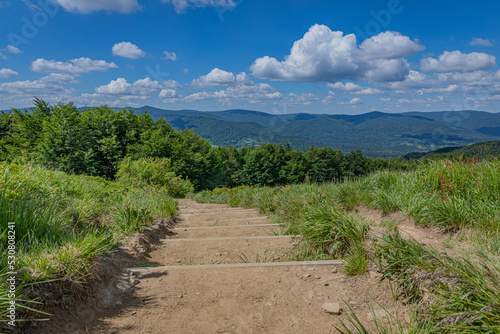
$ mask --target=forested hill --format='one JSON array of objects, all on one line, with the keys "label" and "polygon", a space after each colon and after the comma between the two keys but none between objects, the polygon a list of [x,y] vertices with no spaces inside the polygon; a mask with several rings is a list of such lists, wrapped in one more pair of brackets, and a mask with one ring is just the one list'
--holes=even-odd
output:
[{"label": "forested hill", "polygon": [[375,157],[393,157],[412,152],[424,152],[450,146],[463,146],[478,142],[500,140],[500,113],[490,113],[478,111],[459,111],[392,113],[372,112],[359,115],[334,115],[301,113],[297,114],[282,114],[278,115],[248,110],[231,110],[212,112],[204,112],[193,110],[172,111],[147,106],[134,109],[138,112],[147,111],[155,119],[164,118],[177,129],[189,128],[218,146],[233,145],[237,147],[254,146],[264,143],[284,143],[288,141],[292,147],[305,150],[312,145],[319,147],[326,146],[346,152],[360,148],[365,155]]}]

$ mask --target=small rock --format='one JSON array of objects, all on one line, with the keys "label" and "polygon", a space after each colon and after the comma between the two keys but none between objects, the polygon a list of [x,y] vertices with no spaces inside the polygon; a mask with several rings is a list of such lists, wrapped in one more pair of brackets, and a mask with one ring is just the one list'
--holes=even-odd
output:
[{"label": "small rock", "polygon": [[313,271],[316,269],[313,267],[311,267],[306,269],[309,271]]},{"label": "small rock", "polygon": [[324,283],[324,286],[329,286],[329,283]]},{"label": "small rock", "polygon": [[338,271],[338,267],[336,266],[330,271],[333,273],[337,273]]},{"label": "small rock", "polygon": [[137,312],[138,311],[133,311],[132,310],[131,315],[135,315]]},{"label": "small rock", "polygon": [[340,313],[340,304],[336,303],[324,303],[322,306],[323,310],[328,313],[330,314],[339,315]]},{"label": "small rock", "polygon": [[314,278],[316,279],[320,279],[322,278],[318,275],[315,275]]},{"label": "small rock", "polygon": [[281,279],[278,279],[277,282],[280,283],[281,281]]},{"label": "small rock", "polygon": [[228,252],[223,252],[223,255],[228,255]]},{"label": "small rock", "polygon": [[214,253],[215,256],[221,256],[224,254],[219,252],[218,253]]},{"label": "small rock", "polygon": [[284,268],[284,271],[287,272],[289,271],[289,268]]},{"label": "small rock", "polygon": [[177,259],[176,262],[177,263],[182,263],[182,260],[181,259]]},{"label": "small rock", "polygon": [[178,298],[183,298],[183,294],[182,293],[178,295]]},{"label": "small rock", "polygon": [[117,289],[118,289],[123,292],[125,292],[134,287],[134,284],[127,282],[123,282],[116,285]]},{"label": "small rock", "polygon": [[315,295],[316,294],[312,291],[309,291],[308,295],[311,300]]},{"label": "small rock", "polygon": [[308,273],[307,273],[303,276],[306,278],[310,277],[311,275]]},{"label": "small rock", "polygon": [[138,285],[140,282],[140,280],[136,279],[131,283],[134,285]]}]

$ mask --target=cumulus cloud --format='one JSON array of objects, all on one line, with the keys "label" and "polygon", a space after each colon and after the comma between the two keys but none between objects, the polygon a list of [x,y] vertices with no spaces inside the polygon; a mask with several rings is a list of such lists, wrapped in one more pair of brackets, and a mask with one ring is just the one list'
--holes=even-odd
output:
[{"label": "cumulus cloud", "polygon": [[112,48],[113,55],[127,58],[132,59],[137,59],[145,56],[146,54],[145,52],[141,50],[138,46],[129,42],[122,42],[114,45]]},{"label": "cumulus cloud", "polygon": [[171,91],[175,92],[175,89],[183,87],[179,83],[174,80],[170,80],[161,82],[148,78],[140,79],[134,82],[130,83],[124,78],[120,78],[111,81],[107,84],[95,88],[95,93],[89,94],[84,94],[79,98],[83,101],[89,101],[101,103],[128,103],[136,100],[140,101],[148,99],[157,93],[167,96],[167,91]]},{"label": "cumulus cloud", "polygon": [[361,99],[360,99],[356,97],[347,102],[340,102],[340,104],[356,105],[361,103]]},{"label": "cumulus cloud", "polygon": [[174,10],[178,13],[184,13],[189,8],[217,7],[222,8],[228,8],[226,7],[233,8],[237,6],[234,0],[162,0],[163,3],[169,3],[174,6]]},{"label": "cumulus cloud", "polygon": [[496,66],[496,60],[494,56],[484,53],[473,52],[468,54],[464,54],[457,50],[450,52],[446,51],[438,57],[438,59],[430,57],[422,59],[420,64],[422,71],[426,72],[435,73],[462,72],[490,69]]},{"label": "cumulus cloud", "polygon": [[470,41],[470,45],[479,46],[483,46],[488,47],[493,45],[493,44],[490,40],[481,38],[473,38],[471,42]]},{"label": "cumulus cloud", "polygon": [[383,87],[396,90],[396,93],[398,93],[407,89],[414,89],[429,88],[436,87],[440,85],[439,81],[427,75],[414,70],[410,70],[408,74],[404,79],[405,80],[399,81],[389,82],[381,84]]},{"label": "cumulus cloud", "polygon": [[87,14],[96,12],[100,11],[117,12],[125,14],[129,13],[134,12],[140,9],[140,6],[137,0],[89,0],[84,1],[80,0],[53,0],[69,12],[73,12]]},{"label": "cumulus cloud", "polygon": [[5,48],[7,52],[15,54],[19,54],[23,52],[18,48],[11,45],[9,45]]},{"label": "cumulus cloud", "polygon": [[355,34],[344,35],[342,31],[332,31],[328,26],[316,24],[299,40],[294,43],[289,55],[281,62],[272,57],[266,56],[255,60],[251,67],[252,74],[256,77],[281,81],[308,82],[334,82],[344,80],[351,80],[355,81],[366,80],[383,81],[402,80],[409,71],[408,62],[403,58],[424,49],[424,47],[397,32],[390,31],[381,33],[366,40],[358,47]]},{"label": "cumulus cloud", "polygon": [[6,68],[2,68],[1,70],[0,68],[0,78],[9,78],[18,75],[18,72],[15,71],[11,69]]},{"label": "cumulus cloud", "polygon": [[230,85],[234,83],[236,79],[233,73],[222,70],[218,68],[214,68],[211,72],[192,81],[191,85],[196,88],[202,88],[210,86],[225,86]]},{"label": "cumulus cloud", "polygon": [[[204,100],[216,99],[222,102],[227,102],[233,100],[249,100],[253,101],[272,100],[282,99],[283,95],[269,84],[253,82],[248,75],[244,72],[235,75],[231,72],[227,72],[216,68],[207,75],[193,81],[192,85],[197,87],[218,86],[228,86],[226,89],[217,91],[203,91],[194,93],[186,96],[176,95],[171,91],[166,91],[161,94],[166,96],[164,102],[168,103],[179,102],[194,102]],[[173,95],[172,97],[167,96]]]},{"label": "cumulus cloud", "polygon": [[87,73],[95,71],[105,71],[111,68],[119,68],[114,62],[109,63],[103,60],[93,60],[89,58],[85,57],[81,57],[81,58],[70,60],[66,62],[57,61],[53,60],[48,60],[40,58],[32,62],[31,66],[31,70],[36,72],[49,73],[61,73],[72,74],[79,75],[77,74]]},{"label": "cumulus cloud", "polygon": [[331,89],[339,90],[355,94],[366,95],[381,94],[382,92],[381,90],[373,88],[367,87],[369,88],[365,88],[351,82],[348,82],[344,84],[341,82],[337,82],[335,83],[329,83],[328,82],[327,87]]},{"label": "cumulus cloud", "polygon": [[37,80],[29,81],[31,80],[0,83],[0,93],[3,97],[1,103],[3,107],[9,106],[10,103],[16,106],[30,105],[34,96],[50,101],[56,102],[67,101],[70,99],[72,91],[73,90],[65,88],[66,85],[72,83],[77,83],[72,75],[52,73]]},{"label": "cumulus cloud", "polygon": [[170,60],[175,61],[177,60],[177,56],[175,52],[171,52],[165,51],[163,52],[164,56],[165,61],[166,60]]}]

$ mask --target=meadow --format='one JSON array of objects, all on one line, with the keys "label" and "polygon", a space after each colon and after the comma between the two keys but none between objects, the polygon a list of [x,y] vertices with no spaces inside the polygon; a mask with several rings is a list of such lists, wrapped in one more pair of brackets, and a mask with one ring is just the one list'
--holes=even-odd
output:
[{"label": "meadow", "polygon": [[[304,239],[298,257],[312,259],[344,259],[344,272],[350,275],[365,274],[371,265],[393,284],[395,297],[410,305],[411,313],[409,319],[394,316],[376,321],[377,333],[454,333],[500,333],[500,160],[492,158],[484,161],[474,158],[459,157],[452,160],[430,160],[421,162],[416,169],[403,172],[381,171],[357,178],[346,179],[333,183],[315,184],[309,181],[303,184],[275,187],[256,187],[220,188],[195,194],[191,197],[200,202],[227,203],[233,206],[251,207],[272,216],[275,222],[282,225],[286,234],[302,235]],[[384,236],[367,238],[374,224],[356,212],[360,206],[376,209],[386,215],[392,212],[402,212],[413,219],[418,226],[439,229],[450,236],[458,236],[471,247],[456,250],[453,256],[400,235],[396,225],[386,222]],[[369,333],[352,311],[339,330],[345,333]],[[451,241],[445,246],[453,247]]]}]

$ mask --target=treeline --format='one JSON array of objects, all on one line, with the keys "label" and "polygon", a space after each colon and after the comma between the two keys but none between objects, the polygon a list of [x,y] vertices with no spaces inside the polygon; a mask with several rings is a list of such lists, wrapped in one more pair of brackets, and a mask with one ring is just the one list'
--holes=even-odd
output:
[{"label": "treeline", "polygon": [[33,108],[26,110],[14,110],[0,114],[0,160],[19,163],[34,163],[65,172],[104,177],[108,179],[114,179],[122,161],[147,160],[169,158],[168,171],[192,182],[196,190],[243,185],[276,185],[302,182],[308,177],[311,181],[322,182],[366,174],[371,171],[384,168],[395,169],[407,169],[412,164],[399,159],[373,159],[364,157],[359,150],[344,154],[339,150],[311,147],[305,152],[292,149],[290,145],[268,144],[252,148],[216,147],[189,130],[177,131],[163,119],[154,120],[148,113],[137,114],[127,109],[116,111],[106,106],[83,109],[76,108],[72,103],[51,105],[39,99],[35,99]]}]

